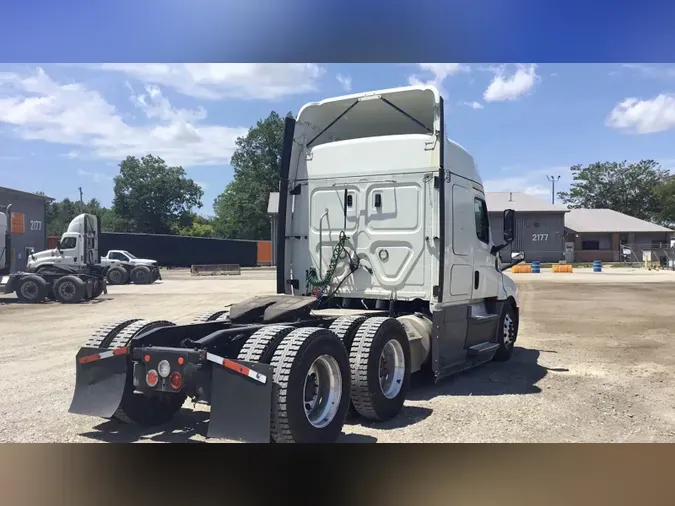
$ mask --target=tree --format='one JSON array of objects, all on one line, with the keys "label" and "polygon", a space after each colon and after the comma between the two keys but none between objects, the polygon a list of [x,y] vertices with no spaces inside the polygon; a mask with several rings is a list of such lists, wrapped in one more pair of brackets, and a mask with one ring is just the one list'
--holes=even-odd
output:
[{"label": "tree", "polygon": [[652,221],[660,221],[661,211],[661,201],[657,189],[666,182],[669,176],[669,172],[661,168],[659,164],[652,160],[642,160],[636,163],[620,162],[599,162],[583,167],[579,165],[572,166],[573,182],[569,192],[560,192],[558,197],[571,208],[607,208],[641,219]]},{"label": "tree", "polygon": [[[270,238],[270,225],[267,209],[269,194],[279,188],[279,167],[283,145],[284,119],[273,110],[268,117],[257,122],[256,126],[250,129],[245,137],[236,140],[236,149],[230,162],[234,170],[234,178],[214,201],[215,223],[216,233],[222,237],[258,240]],[[293,116],[289,112],[287,116]]]},{"label": "tree", "polygon": [[656,190],[657,199],[659,199],[661,208],[659,216],[659,221],[664,225],[672,228],[675,227],[675,175],[672,175],[661,185]]},{"label": "tree", "polygon": [[202,237],[214,237],[214,228],[211,219],[195,214],[190,217],[191,221],[186,225],[177,228],[176,233],[183,236]]},{"label": "tree", "polygon": [[194,207],[201,208],[203,192],[200,186],[191,179],[186,177],[185,170],[181,166],[169,167],[163,159],[148,154],[140,159],[130,156],[120,163],[120,174],[114,178],[114,189],[113,210],[118,217],[126,223],[129,231],[149,233],[171,233],[182,218],[191,212]]}]

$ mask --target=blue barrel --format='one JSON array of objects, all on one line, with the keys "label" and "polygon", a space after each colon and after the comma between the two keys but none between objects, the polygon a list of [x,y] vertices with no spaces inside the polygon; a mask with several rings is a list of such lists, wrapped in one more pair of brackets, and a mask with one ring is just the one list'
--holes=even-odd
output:
[{"label": "blue barrel", "polygon": [[602,262],[599,260],[594,260],[593,265],[593,272],[602,272]]},{"label": "blue barrel", "polygon": [[532,273],[540,273],[540,261],[532,261],[531,265],[532,269]]}]

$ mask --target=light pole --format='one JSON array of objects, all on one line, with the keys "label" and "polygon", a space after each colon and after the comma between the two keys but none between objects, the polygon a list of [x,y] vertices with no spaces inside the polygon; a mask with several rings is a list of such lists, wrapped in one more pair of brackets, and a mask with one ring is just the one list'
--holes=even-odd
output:
[{"label": "light pole", "polygon": [[548,175],[546,176],[551,185],[551,200],[552,204],[555,204],[555,184],[557,180],[558,182],[561,176],[559,174],[557,177]]}]

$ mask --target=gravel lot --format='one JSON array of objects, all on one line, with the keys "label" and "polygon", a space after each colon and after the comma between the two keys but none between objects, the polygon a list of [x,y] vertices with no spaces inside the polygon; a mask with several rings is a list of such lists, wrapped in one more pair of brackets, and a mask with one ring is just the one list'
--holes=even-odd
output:
[{"label": "gravel lot", "polygon": [[[519,285],[522,310],[521,332],[513,358],[508,363],[492,363],[433,385],[417,381],[400,416],[384,424],[361,424],[350,421],[344,426],[344,442],[675,442],[675,310],[675,272],[650,272],[628,269],[609,270],[600,274],[579,270],[574,273],[513,274]],[[91,333],[103,323],[126,315],[186,323],[203,311],[215,309],[250,295],[274,292],[273,271],[244,271],[241,276],[193,278],[185,271],[163,271],[164,281],[148,286],[109,287],[109,293],[92,303],[70,306],[52,303],[35,306],[17,304],[12,297],[0,296],[0,388],[0,442],[205,441],[209,408],[188,404],[168,426],[146,432],[120,423],[68,414],[75,376],[75,354]]]}]

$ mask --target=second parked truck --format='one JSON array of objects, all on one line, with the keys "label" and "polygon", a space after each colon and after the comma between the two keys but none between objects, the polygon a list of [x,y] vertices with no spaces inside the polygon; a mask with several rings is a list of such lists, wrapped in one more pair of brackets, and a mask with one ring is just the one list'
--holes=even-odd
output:
[{"label": "second parked truck", "polygon": [[[146,425],[165,424],[180,410],[187,398],[212,406],[208,436],[255,442],[332,442],[338,440],[348,410],[365,419],[383,421],[395,417],[403,407],[413,373],[428,372],[437,380],[492,360],[509,360],[518,334],[519,310],[516,285],[505,273],[497,253],[514,239],[514,212],[504,212],[503,237],[493,243],[482,181],[470,153],[444,135],[443,99],[434,87],[414,86],[332,98],[304,105],[296,120],[287,117],[281,158],[276,283],[277,295],[256,297],[203,314],[189,325],[124,317],[97,330],[76,356],[76,386],[70,412]],[[513,264],[522,260],[522,254],[513,254]]]}]

